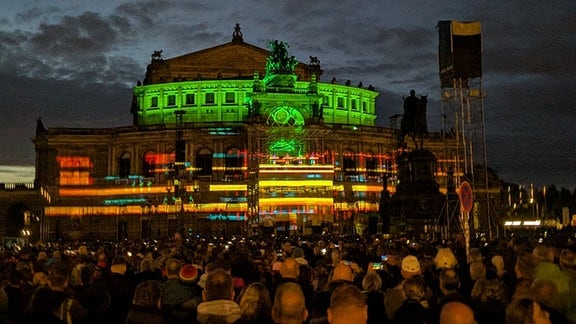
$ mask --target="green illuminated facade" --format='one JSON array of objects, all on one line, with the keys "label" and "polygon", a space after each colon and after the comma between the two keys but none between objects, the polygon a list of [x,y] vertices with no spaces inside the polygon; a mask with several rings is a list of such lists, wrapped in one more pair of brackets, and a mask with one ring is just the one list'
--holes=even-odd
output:
[{"label": "green illuminated facade", "polygon": [[[163,58],[161,52],[154,52],[144,79],[134,87],[132,107],[133,125],[119,128],[95,129],[45,128],[40,124],[34,141],[37,152],[36,178],[44,193],[46,202],[42,231],[45,238],[58,238],[74,232],[81,236],[87,233],[105,238],[164,237],[178,230],[187,232],[274,231],[285,233],[312,233],[328,228],[335,231],[362,232],[377,222],[379,201],[383,187],[394,193],[396,182],[397,130],[376,126],[376,100],[379,94],[373,88],[323,81],[319,60],[312,56],[307,65],[288,55],[288,44],[274,41],[265,49],[244,42],[240,29],[237,25],[231,42],[169,59]],[[445,184],[445,172],[452,163],[445,141],[433,136],[427,139],[426,147],[439,156],[437,176],[439,184]]]}]

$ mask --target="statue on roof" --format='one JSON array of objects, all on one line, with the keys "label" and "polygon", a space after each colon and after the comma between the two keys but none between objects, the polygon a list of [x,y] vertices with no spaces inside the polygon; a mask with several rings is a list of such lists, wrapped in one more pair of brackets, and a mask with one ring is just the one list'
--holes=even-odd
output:
[{"label": "statue on roof", "polygon": [[43,124],[42,119],[41,117],[37,119],[36,132],[36,137],[39,137],[47,133],[47,130]]},{"label": "statue on roof", "polygon": [[320,59],[319,61],[318,57],[314,56],[310,56],[310,65],[313,66],[320,66]]},{"label": "statue on roof", "polygon": [[234,30],[232,41],[233,42],[243,42],[243,35],[240,28],[239,23],[236,23]]},{"label": "statue on roof", "polygon": [[281,41],[276,40],[269,43],[269,47],[271,50],[271,55],[267,58],[266,69],[267,74],[293,74],[295,67],[298,63],[294,56],[288,56],[287,48],[289,47],[288,44]]},{"label": "statue on roof", "polygon": [[162,61],[163,59],[162,54],[163,50],[155,50],[151,55],[152,62],[153,61]]}]

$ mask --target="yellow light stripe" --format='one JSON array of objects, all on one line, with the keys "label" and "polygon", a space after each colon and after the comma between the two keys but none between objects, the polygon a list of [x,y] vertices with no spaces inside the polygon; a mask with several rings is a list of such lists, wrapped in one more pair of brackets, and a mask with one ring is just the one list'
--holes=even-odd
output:
[{"label": "yellow light stripe", "polygon": [[[152,208],[144,208],[139,205],[115,206],[47,206],[43,209],[46,217],[63,216],[73,217],[92,216],[98,217],[103,216],[136,215],[145,216],[150,216],[168,214],[176,214],[180,212],[181,208],[180,204],[174,205],[159,205]],[[209,204],[182,204],[184,212],[200,212],[204,213],[221,211],[232,212],[246,212],[248,209],[247,203],[235,203],[231,204],[221,203],[213,203]]]},{"label": "yellow light stripe", "polygon": [[115,188],[111,187],[94,189],[96,188],[59,188],[59,196],[111,196],[126,195],[145,194],[149,194],[168,193],[166,186],[144,186],[142,187],[136,186],[132,187],[127,187]]},{"label": "yellow light stripe", "polygon": [[301,205],[322,204],[333,204],[333,198],[326,198],[292,197],[287,197],[283,198],[259,198],[259,205],[280,203],[283,204],[297,204]]},{"label": "yellow light stripe", "polygon": [[334,169],[334,165],[301,165],[279,164],[260,164],[258,169]]},{"label": "yellow light stripe", "polygon": [[247,189],[247,185],[245,184],[226,184],[222,185],[216,184],[210,184],[210,191],[246,191]]},{"label": "yellow light stripe", "polygon": [[352,189],[353,191],[366,192],[379,192],[383,189],[382,185],[352,185]]},{"label": "yellow light stripe", "polygon": [[333,180],[260,180],[259,183],[259,187],[280,187],[284,186],[285,187],[289,186],[293,187],[306,186],[308,187],[317,186],[329,187],[333,185]]}]

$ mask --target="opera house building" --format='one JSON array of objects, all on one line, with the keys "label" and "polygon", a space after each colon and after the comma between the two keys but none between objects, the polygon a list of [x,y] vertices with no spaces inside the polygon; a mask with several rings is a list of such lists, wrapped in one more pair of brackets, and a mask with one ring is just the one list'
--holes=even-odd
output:
[{"label": "opera house building", "polygon": [[[36,151],[36,182],[45,203],[41,230],[43,239],[95,237],[105,239],[166,238],[177,232],[188,235],[245,233],[310,234],[325,231],[358,233],[382,231],[379,209],[382,194],[393,195],[398,184],[398,157],[401,152],[412,150],[411,143],[399,149],[397,127],[376,126],[378,93],[373,86],[324,79],[319,60],[313,56],[306,64],[289,55],[287,45],[280,41],[272,42],[263,48],[246,43],[237,24],[230,42],[172,58],[164,58],[161,51],[153,53],[144,78],[134,86],[131,108],[133,119],[124,127],[102,128],[53,128],[38,122],[34,143]],[[436,156],[432,172],[442,191],[446,189],[448,167],[455,162],[446,148],[455,145],[432,133],[424,139],[424,146]],[[390,112],[403,107],[388,107]]]}]

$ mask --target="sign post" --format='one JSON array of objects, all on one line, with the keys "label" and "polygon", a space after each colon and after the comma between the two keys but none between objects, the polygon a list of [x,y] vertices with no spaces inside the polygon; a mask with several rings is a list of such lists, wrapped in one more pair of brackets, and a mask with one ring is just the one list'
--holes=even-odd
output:
[{"label": "sign post", "polygon": [[470,248],[470,237],[469,218],[469,214],[472,209],[473,205],[473,193],[472,188],[469,182],[463,181],[460,186],[459,190],[459,194],[461,217],[461,221],[463,228],[465,241],[466,253],[468,255]]}]

